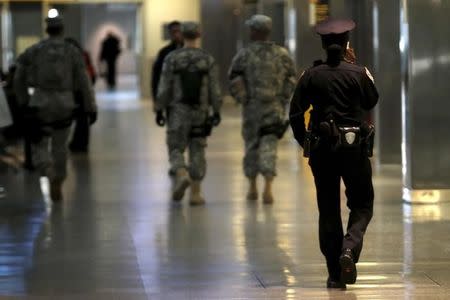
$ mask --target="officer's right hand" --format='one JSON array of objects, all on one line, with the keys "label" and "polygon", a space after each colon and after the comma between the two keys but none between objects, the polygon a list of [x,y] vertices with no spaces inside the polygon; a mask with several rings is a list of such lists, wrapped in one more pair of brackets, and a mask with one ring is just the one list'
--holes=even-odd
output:
[{"label": "officer's right hand", "polygon": [[166,119],[163,113],[163,111],[157,111],[156,114],[156,121],[157,125],[161,127],[165,126],[166,122]]}]

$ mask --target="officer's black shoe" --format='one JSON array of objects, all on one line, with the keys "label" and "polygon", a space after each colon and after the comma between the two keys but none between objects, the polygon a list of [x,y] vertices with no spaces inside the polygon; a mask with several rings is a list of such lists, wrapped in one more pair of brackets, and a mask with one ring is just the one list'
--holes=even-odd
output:
[{"label": "officer's black shoe", "polygon": [[346,284],[341,281],[342,280],[337,280],[330,277],[329,277],[327,281],[327,288],[330,289],[342,289],[342,290],[346,289]]},{"label": "officer's black shoe", "polygon": [[356,281],[357,275],[357,271],[356,266],[354,261],[354,257],[352,252],[351,249],[344,249],[341,255],[339,260],[341,268],[341,281],[345,284],[354,284]]}]

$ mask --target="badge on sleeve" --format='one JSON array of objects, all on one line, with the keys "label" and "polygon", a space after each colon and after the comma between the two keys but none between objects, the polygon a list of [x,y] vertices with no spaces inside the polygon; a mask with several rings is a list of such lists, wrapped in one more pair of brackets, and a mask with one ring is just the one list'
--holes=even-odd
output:
[{"label": "badge on sleeve", "polygon": [[366,74],[373,83],[374,83],[374,78],[370,72],[367,68],[365,68]]}]

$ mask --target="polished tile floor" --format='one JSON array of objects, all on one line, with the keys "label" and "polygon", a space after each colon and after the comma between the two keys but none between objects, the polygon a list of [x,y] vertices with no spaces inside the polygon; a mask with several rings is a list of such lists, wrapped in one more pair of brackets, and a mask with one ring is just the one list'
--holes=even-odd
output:
[{"label": "polished tile floor", "polygon": [[205,186],[206,206],[191,208],[186,202],[174,206],[168,199],[170,184],[163,130],[154,125],[151,105],[129,99],[119,100],[104,94],[100,101],[100,119],[93,129],[93,140],[90,156],[72,156],[70,163],[70,177],[65,186],[65,203],[59,207],[43,206],[33,181],[20,174],[14,174],[17,187],[26,180],[25,188],[7,191],[9,197],[28,195],[34,205],[29,213],[0,218],[0,299],[214,299],[450,299],[450,204],[435,206],[409,206],[401,203],[400,172],[397,167],[376,168],[374,179],[376,190],[375,216],[368,231],[359,271],[359,281],[345,291],[329,291],[324,288],[326,277],[325,265],[318,248],[317,215],[312,177],[304,159],[300,157],[295,144],[289,136],[281,142],[279,154],[279,175],[275,184],[276,202],[272,207],[259,203],[250,204],[245,201],[246,183],[241,169],[242,151],[239,111],[233,104],[225,104],[223,123],[210,140],[207,155],[209,166]]}]

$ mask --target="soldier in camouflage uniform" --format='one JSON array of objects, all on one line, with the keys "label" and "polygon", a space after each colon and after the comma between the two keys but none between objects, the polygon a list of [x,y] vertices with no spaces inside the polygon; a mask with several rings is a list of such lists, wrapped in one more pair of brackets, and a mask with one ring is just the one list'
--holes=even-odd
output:
[{"label": "soldier in camouflage uniform", "polygon": [[50,197],[55,202],[62,201],[62,184],[66,177],[67,152],[67,142],[70,131],[70,127],[77,104],[74,99],[74,94],[79,93],[83,103],[79,104],[89,117],[91,125],[96,121],[96,106],[93,91],[89,80],[81,53],[72,45],[64,41],[63,37],[64,27],[62,18],[58,16],[46,19],[48,38],[29,48],[18,58],[14,82],[14,87],[18,100],[26,115],[28,130],[33,133],[32,150],[33,161],[42,176],[48,177],[50,182]]},{"label": "soldier in camouflage uniform", "polygon": [[[166,121],[165,110],[170,112],[167,129],[167,140],[171,170],[175,175],[172,197],[174,201],[181,201],[187,188],[191,186],[190,205],[202,205],[205,201],[201,193],[201,184],[206,172],[206,164],[205,155],[206,139],[212,126],[218,126],[221,120],[220,111],[222,101],[218,78],[218,71],[213,57],[199,47],[200,30],[197,23],[187,22],[182,25],[182,31],[185,41],[184,48],[178,49],[169,54],[164,61],[163,69],[155,105],[157,125],[163,126]],[[189,148],[189,164],[185,163],[184,151]]]},{"label": "soldier in camouflage uniform", "polygon": [[248,200],[258,200],[258,194],[256,180],[258,174],[262,174],[265,179],[265,188],[263,196],[264,203],[269,204],[273,203],[272,182],[276,174],[276,161],[278,140],[282,136],[271,130],[265,128],[282,128],[285,124],[287,106],[293,92],[296,82],[296,72],[294,64],[286,49],[269,41],[273,21],[269,17],[262,15],[256,15],[246,22],[250,30],[250,37],[252,42],[248,47],[241,50],[234,58],[229,72],[230,86],[230,92],[237,101],[243,105],[243,127],[242,132],[245,143],[244,172],[250,183],[250,187],[247,196]]}]

